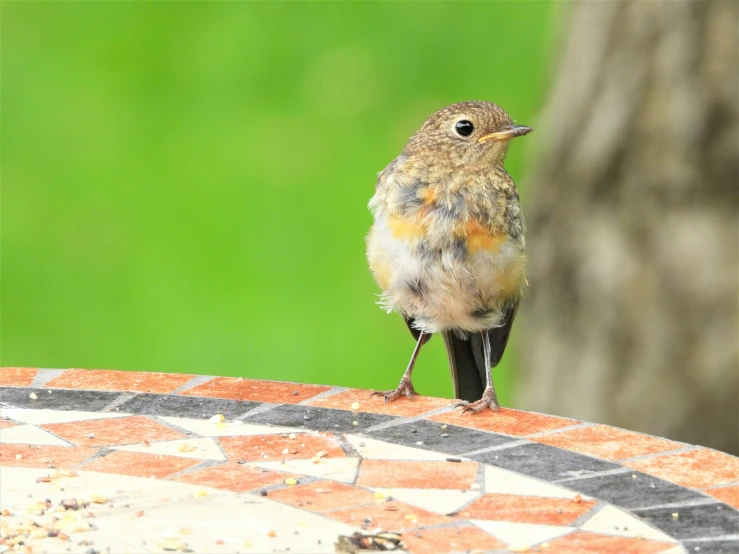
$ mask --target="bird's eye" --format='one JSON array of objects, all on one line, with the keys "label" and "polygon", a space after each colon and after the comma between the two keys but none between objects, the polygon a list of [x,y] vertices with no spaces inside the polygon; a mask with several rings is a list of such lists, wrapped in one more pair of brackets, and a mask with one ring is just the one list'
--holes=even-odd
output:
[{"label": "bird's eye", "polygon": [[463,137],[467,137],[471,135],[474,131],[474,126],[472,122],[468,120],[459,120],[455,125],[455,130],[459,135]]}]

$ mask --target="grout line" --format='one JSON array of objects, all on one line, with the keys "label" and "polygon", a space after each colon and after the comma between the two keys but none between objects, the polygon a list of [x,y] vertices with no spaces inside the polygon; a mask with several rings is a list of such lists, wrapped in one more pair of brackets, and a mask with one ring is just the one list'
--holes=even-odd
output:
[{"label": "grout line", "polygon": [[169,394],[180,394],[184,391],[191,389],[199,385],[206,383],[215,378],[215,376],[201,375],[193,375],[191,379],[179,387],[170,392]]},{"label": "grout line", "polygon": [[712,486],[701,489],[700,490],[704,492],[708,490],[712,490],[730,487],[735,486],[739,486],[739,481],[732,481],[734,482],[727,483],[720,485]]},{"label": "grout line", "polygon": [[346,387],[333,387],[328,390],[306,399],[296,405],[306,405],[311,406],[310,402],[332,396],[349,389]]},{"label": "grout line", "polygon": [[[81,444],[76,444],[69,440],[62,437],[51,430],[44,428],[43,425],[47,425],[50,423],[37,424],[33,424],[25,423],[22,425],[31,425],[37,429],[49,434],[68,445],[63,448],[69,447],[74,448],[88,448]],[[82,423],[85,421],[91,421],[89,420],[79,420],[81,421],[69,422],[70,423]],[[36,448],[47,445],[35,444]]]},{"label": "grout line", "polygon": [[579,529],[594,517],[602,510],[607,506],[607,503],[603,501],[598,499],[593,499],[597,502],[595,506],[588,510],[568,525]]},{"label": "grout line", "polygon": [[[354,476],[350,484],[351,486],[358,487],[357,482],[359,478],[362,464],[363,464],[365,460],[363,457],[359,457],[356,469],[354,475]],[[366,490],[365,486],[360,488],[365,488]]]},{"label": "grout line", "polygon": [[573,425],[545,431],[540,432],[525,436],[528,438],[532,438],[543,437],[565,432],[575,430],[591,427],[597,425],[592,423],[586,422],[581,422],[581,423]]},{"label": "grout line", "polygon": [[723,535],[706,537],[696,538],[682,539],[683,542],[715,541],[725,540],[732,541],[739,541],[739,534],[730,534],[728,535]]},{"label": "grout line", "polygon": [[[253,408],[243,413],[233,420],[240,420],[242,421],[249,417],[271,410],[285,404],[279,404],[263,402]],[[266,425],[263,423],[253,423],[259,425]],[[285,425],[280,427],[286,427]]]},{"label": "grout line", "polygon": [[704,447],[693,445],[685,445],[687,446],[676,449],[655,453],[653,453],[621,459],[615,462],[621,464],[628,462],[654,458],[686,452],[702,448]]},{"label": "grout line", "polygon": [[621,467],[615,469],[596,472],[588,472],[584,474],[555,480],[551,483],[561,484],[565,484],[569,482],[584,479],[596,478],[604,476],[616,475],[635,471],[634,469]]},{"label": "grout line", "polygon": [[648,511],[661,509],[699,506],[715,504],[719,505],[723,503],[713,498],[706,497],[706,498],[697,499],[657,505],[652,505],[630,509],[629,511],[641,510]]},{"label": "grout line", "polygon": [[232,462],[232,461],[228,454],[225,450],[221,442],[217,436],[204,437],[200,435],[201,438],[209,438],[216,446],[224,458],[222,463],[228,464]]},{"label": "grout line", "polygon": [[440,426],[445,424],[475,431],[477,429],[461,425],[445,423],[440,421],[432,421],[427,418],[449,411],[450,406],[439,408],[411,417],[405,416],[394,416],[390,414],[375,414],[375,412],[365,412],[369,414],[382,415],[390,415],[393,419],[373,426],[364,430],[363,432],[372,432],[401,425],[408,423],[412,423],[422,421],[427,421],[432,424],[437,424]]},{"label": "grout line", "polygon": [[518,439],[520,440],[515,440],[504,443],[501,444],[461,453],[460,456],[469,457],[475,455],[507,449],[525,445],[530,444],[530,441],[523,439]]},{"label": "grout line", "polygon": [[[201,459],[199,463],[179,471],[156,480],[163,481],[172,481],[188,485],[194,485],[194,483],[189,483],[176,481],[176,477],[182,476],[202,470],[221,465],[228,464],[228,458],[225,460]],[[203,485],[212,488],[218,488],[207,485]],[[189,458],[193,460],[197,458]]]},{"label": "grout line", "polygon": [[98,459],[100,459],[115,452],[115,450],[108,446],[98,447],[98,450],[93,454],[80,462],[74,467],[81,470],[85,470],[85,466]]},{"label": "grout line", "polygon": [[[143,414],[154,420],[159,424],[185,435],[188,439],[197,438],[214,438],[212,437],[205,437],[196,434],[192,431],[178,425],[178,424],[168,421],[163,418],[172,416],[164,416],[153,414]],[[171,439],[167,441],[156,441],[156,443],[170,442],[174,440],[183,440],[181,439]]]},{"label": "grout line", "polygon": [[138,393],[125,392],[121,392],[115,399],[105,406],[97,412],[110,412],[114,410],[117,412],[118,410],[118,406],[135,397]]},{"label": "grout line", "polygon": [[351,442],[347,439],[345,435],[350,433],[340,433],[338,434],[334,434],[336,441],[348,457],[355,457],[359,459],[361,464],[363,457],[355,448]]},{"label": "grout line", "polygon": [[382,430],[390,428],[410,422],[412,420],[401,418],[395,419],[374,425],[362,430],[362,433],[370,433],[375,431]]},{"label": "grout line", "polygon": [[[473,484],[479,484],[479,489],[476,489],[481,495],[486,494],[486,479],[485,472],[486,464],[478,462],[478,466]],[[475,491],[474,489],[468,488],[468,490]]]},{"label": "grout line", "polygon": [[30,388],[43,388],[45,384],[57,377],[61,376],[61,375],[68,370],[62,369],[54,369],[38,368],[37,373],[29,387]]},{"label": "grout line", "polygon": [[[552,538],[551,538],[531,544],[532,547],[539,547],[541,544],[550,542],[567,536],[582,530],[578,527],[571,526],[573,527],[567,532]],[[562,526],[565,527],[571,527],[569,526]],[[541,549],[538,551],[542,551]],[[546,552],[545,550],[542,552]]]},{"label": "grout line", "polygon": [[485,472],[486,464],[478,462],[478,468],[473,483],[480,485],[479,489],[468,488],[463,491],[471,493],[472,498],[454,510],[450,512],[445,513],[446,516],[453,517],[457,515],[486,494],[486,485]]}]

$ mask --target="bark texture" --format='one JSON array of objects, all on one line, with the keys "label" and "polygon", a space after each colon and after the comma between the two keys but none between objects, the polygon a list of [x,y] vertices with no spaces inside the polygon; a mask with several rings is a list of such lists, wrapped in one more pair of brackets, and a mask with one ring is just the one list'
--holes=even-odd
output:
[{"label": "bark texture", "polygon": [[739,207],[739,1],[582,2],[568,5],[562,51],[552,89],[534,132],[534,151],[526,181],[530,286],[523,302],[519,338],[523,374],[519,382],[518,402],[523,408],[575,417],[704,445],[739,454],[739,241],[737,226]]}]

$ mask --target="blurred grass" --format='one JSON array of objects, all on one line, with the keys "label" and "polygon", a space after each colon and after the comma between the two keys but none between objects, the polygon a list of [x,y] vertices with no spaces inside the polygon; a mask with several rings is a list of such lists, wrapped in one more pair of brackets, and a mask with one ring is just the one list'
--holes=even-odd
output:
[{"label": "blurred grass", "polygon": [[[407,138],[432,111],[457,100],[495,100],[520,122],[530,122],[540,101],[546,70],[546,44],[553,6],[548,2],[360,3],[11,2],[2,4],[2,297],[0,361],[3,365],[137,369],[243,376],[375,388],[395,387],[414,345],[399,316],[384,314],[374,303],[376,290],[366,265],[363,239],[371,220],[366,207],[377,173],[399,152]],[[422,352],[415,377],[416,388],[425,394],[452,395],[442,340],[436,339]],[[515,178],[521,176],[522,143],[513,145],[507,166]],[[509,351],[497,382],[505,403],[512,357]]]}]

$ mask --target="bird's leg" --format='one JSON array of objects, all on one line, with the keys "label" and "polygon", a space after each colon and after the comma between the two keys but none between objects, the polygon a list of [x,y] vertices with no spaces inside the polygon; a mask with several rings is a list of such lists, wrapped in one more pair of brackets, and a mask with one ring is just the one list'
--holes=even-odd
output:
[{"label": "bird's leg", "polygon": [[494,387],[492,376],[491,359],[491,347],[488,333],[485,331],[481,331],[484,357],[484,361],[486,369],[486,386],[481,399],[475,402],[471,403],[465,401],[455,405],[455,408],[463,406],[462,414],[468,412],[477,413],[489,407],[496,412],[500,411],[496,393]]},{"label": "bird's leg", "polygon": [[411,400],[413,399],[413,395],[417,394],[413,387],[411,376],[414,365],[419,352],[424,340],[425,333],[421,331],[416,345],[409,363],[403,375],[397,388],[393,390],[385,391],[376,391],[371,394],[370,397],[377,395],[383,395],[385,404],[389,401],[394,401],[405,393],[405,396]]}]

